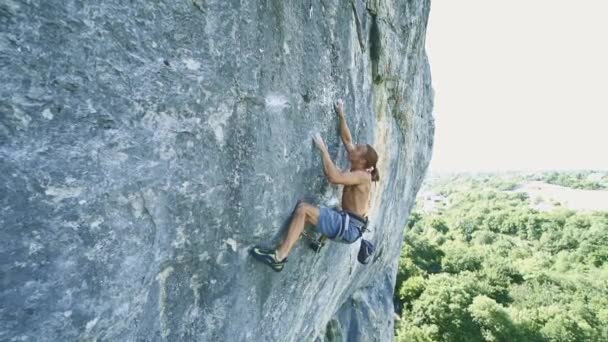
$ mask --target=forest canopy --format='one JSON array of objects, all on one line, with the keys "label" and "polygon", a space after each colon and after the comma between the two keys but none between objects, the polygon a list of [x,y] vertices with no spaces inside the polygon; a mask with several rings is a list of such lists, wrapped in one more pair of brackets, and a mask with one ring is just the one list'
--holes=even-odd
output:
[{"label": "forest canopy", "polygon": [[396,341],[608,341],[608,216],[608,212],[576,211],[561,207],[558,202],[548,210],[539,210],[525,192],[513,191],[526,181],[543,181],[589,189],[603,189],[608,178],[605,173],[589,178],[592,173],[550,174],[536,175],[461,175],[430,179],[426,183],[408,223],[400,259],[394,299],[399,320],[395,324]]}]

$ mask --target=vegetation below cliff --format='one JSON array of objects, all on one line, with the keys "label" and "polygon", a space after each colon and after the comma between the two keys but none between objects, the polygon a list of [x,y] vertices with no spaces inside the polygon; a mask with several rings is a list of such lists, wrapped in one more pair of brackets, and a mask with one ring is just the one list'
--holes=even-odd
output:
[{"label": "vegetation below cliff", "polygon": [[401,256],[395,293],[395,303],[400,319],[395,325],[396,341],[591,341],[608,340],[608,327],[602,323],[608,320],[608,212],[592,211],[576,211],[557,206],[543,212],[534,207],[534,199],[516,190],[522,183],[532,180],[554,181],[566,185],[589,183],[587,175],[581,178],[575,173],[561,174],[554,173],[537,175],[501,175],[453,176],[430,180],[417,203],[417,212],[410,217]]}]

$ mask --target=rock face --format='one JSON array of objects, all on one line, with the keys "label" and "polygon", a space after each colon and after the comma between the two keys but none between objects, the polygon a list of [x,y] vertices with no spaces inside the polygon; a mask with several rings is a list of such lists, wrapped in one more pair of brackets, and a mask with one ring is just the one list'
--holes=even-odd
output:
[{"label": "rock face", "polygon": [[[0,341],[387,341],[393,338],[392,296],[403,229],[431,157],[434,127],[430,73],[424,46],[430,0],[237,1],[211,0],[156,1],[4,0],[0,4],[0,266]],[[348,167],[331,102],[340,96],[345,99],[348,122],[356,142],[373,144],[379,153],[380,182],[373,188],[370,240],[378,247],[373,263],[363,267],[355,261],[359,246],[331,243],[316,255],[300,241],[281,274],[251,260],[247,250],[257,243],[277,243],[298,200],[337,205],[341,190],[324,179],[320,156],[310,137],[320,131],[339,167]]]}]

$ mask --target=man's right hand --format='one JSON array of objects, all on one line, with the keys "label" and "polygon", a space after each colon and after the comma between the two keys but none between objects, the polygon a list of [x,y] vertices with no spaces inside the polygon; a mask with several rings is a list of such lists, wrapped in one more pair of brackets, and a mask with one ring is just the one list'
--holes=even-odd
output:
[{"label": "man's right hand", "polygon": [[335,102],[334,107],[334,108],[336,112],[339,116],[344,116],[344,105],[342,99],[339,99]]},{"label": "man's right hand", "polygon": [[318,149],[322,152],[323,152],[327,151],[327,147],[320,134],[321,133],[317,133],[313,136],[313,140]]}]

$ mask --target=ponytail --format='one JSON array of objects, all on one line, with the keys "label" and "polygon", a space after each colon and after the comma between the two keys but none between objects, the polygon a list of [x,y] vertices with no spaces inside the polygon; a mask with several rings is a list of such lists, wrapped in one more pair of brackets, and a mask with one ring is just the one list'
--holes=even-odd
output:
[{"label": "ponytail", "polygon": [[379,178],[379,173],[375,165],[374,165],[371,173],[372,179],[372,181],[376,182],[379,181],[380,177]]},{"label": "ponytail", "polygon": [[367,147],[366,152],[364,157],[366,162],[366,167],[369,168],[373,168],[371,172],[372,180],[372,181],[376,182],[380,179],[378,170],[376,165],[378,160],[378,156],[376,152],[371,145],[367,144],[366,147]]}]

